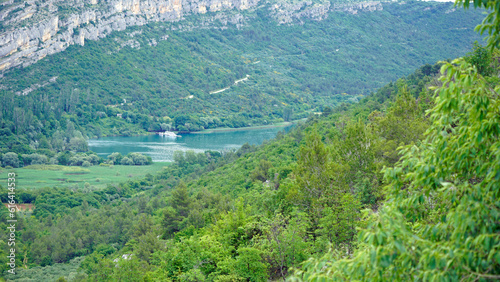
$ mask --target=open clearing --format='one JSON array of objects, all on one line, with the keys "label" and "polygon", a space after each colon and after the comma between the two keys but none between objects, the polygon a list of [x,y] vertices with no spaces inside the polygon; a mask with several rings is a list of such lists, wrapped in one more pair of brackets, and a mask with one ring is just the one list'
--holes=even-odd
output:
[{"label": "open clearing", "polygon": [[0,178],[0,183],[3,187],[7,187],[7,178],[8,172],[16,172],[16,188],[31,189],[36,189],[44,187],[76,187],[83,188],[85,183],[88,183],[96,188],[104,188],[109,184],[118,183],[129,180],[142,178],[148,173],[154,174],[170,163],[158,162],[151,165],[143,166],[126,166],[122,165],[104,166],[93,166],[85,168],[81,167],[50,165],[42,165],[28,166],[24,168],[6,169],[1,169]]}]

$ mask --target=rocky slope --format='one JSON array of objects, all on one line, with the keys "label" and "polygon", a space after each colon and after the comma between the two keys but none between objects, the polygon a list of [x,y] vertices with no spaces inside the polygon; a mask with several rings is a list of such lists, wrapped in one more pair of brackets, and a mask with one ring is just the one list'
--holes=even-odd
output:
[{"label": "rocky slope", "polygon": [[234,10],[236,13],[229,22],[237,21],[243,17],[238,11],[254,8],[259,5],[269,7],[269,14],[275,18],[278,23],[283,24],[291,23],[302,18],[325,19],[329,10],[338,10],[356,14],[358,10],[378,10],[383,8],[380,2],[339,2],[302,0],[296,1],[275,1],[271,3],[260,0],[116,0],[109,1],[99,0],[34,0],[24,1],[8,0],[0,4],[0,74],[16,66],[29,66],[48,55],[63,51],[69,46],[75,44],[85,45],[85,40],[96,40],[105,37],[114,31],[124,30],[129,26],[138,26],[157,21],[179,21],[188,15]]}]

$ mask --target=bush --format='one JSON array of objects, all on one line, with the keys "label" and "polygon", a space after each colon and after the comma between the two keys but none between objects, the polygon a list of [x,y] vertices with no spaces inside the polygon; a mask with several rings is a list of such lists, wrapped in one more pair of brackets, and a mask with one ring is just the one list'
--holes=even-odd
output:
[{"label": "bush", "polygon": [[139,153],[131,153],[126,157],[128,157],[132,160],[134,165],[145,165],[149,164],[148,159],[146,156]]},{"label": "bush", "polygon": [[30,155],[31,161],[31,165],[42,164],[46,164],[48,163],[48,159],[47,156],[35,153]]},{"label": "bush", "polygon": [[71,138],[69,148],[73,151],[80,152],[84,152],[88,151],[88,145],[86,140],[82,138],[73,137],[75,138]]},{"label": "bush", "polygon": [[2,162],[3,166],[7,167],[8,166],[16,168],[19,167],[19,158],[17,154],[12,152],[8,152],[2,156]]},{"label": "bush", "polygon": [[111,162],[114,163],[118,164],[121,163],[123,157],[121,153],[115,152],[111,154],[107,157],[109,163],[111,164]]},{"label": "bush", "polygon": [[49,162],[49,164],[54,165],[58,165],[59,163],[57,158],[56,157],[52,157]]},{"label": "bush", "polygon": [[124,165],[134,165],[134,164],[133,160],[127,157],[123,157],[122,161],[121,159],[121,164]]}]

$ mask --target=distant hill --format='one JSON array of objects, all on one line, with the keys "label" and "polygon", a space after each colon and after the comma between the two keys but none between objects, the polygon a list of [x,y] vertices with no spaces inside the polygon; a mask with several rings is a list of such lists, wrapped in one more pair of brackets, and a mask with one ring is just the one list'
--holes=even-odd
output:
[{"label": "distant hill", "polygon": [[[121,31],[111,31],[97,41],[83,39],[84,46],[69,44],[64,52],[46,56],[37,63],[23,68],[12,68],[0,79],[1,119],[2,151],[10,151],[15,147],[39,141],[45,135],[50,143],[56,131],[65,132],[68,126],[88,137],[111,135],[128,135],[170,129],[191,131],[224,126],[235,127],[264,124],[304,117],[327,106],[332,107],[344,102],[350,103],[424,64],[464,55],[479,38],[472,30],[481,20],[481,12],[456,10],[450,3],[424,2],[298,2],[253,3],[244,9],[234,6],[223,11],[203,13],[184,11],[178,21],[149,18],[142,12],[135,14],[129,10],[121,10],[118,16],[150,19],[141,24],[128,26]],[[85,34],[101,20],[73,28],[73,39],[78,32]],[[81,9],[100,9],[106,7],[84,4]],[[15,23],[11,20],[10,24],[2,36],[14,30]],[[63,25],[52,38],[59,38]],[[11,10],[8,15],[19,13]]]}]

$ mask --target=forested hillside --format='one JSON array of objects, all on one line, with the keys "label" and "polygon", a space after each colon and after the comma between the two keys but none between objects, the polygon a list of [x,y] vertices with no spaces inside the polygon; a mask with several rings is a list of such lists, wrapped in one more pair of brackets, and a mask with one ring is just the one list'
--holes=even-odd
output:
[{"label": "forested hillside", "polygon": [[[285,117],[267,111],[288,109],[289,117],[308,117],[287,133],[279,133],[276,138],[259,146],[245,145],[235,151],[176,152],[172,163],[157,173],[96,189],[58,188],[16,189],[16,202],[35,205],[34,211],[18,211],[16,226],[16,275],[8,274],[8,232],[0,232],[0,270],[7,281],[400,281],[427,280],[450,281],[491,281],[500,279],[500,191],[500,94],[499,7],[498,2],[458,2],[491,11],[479,29],[489,33],[486,48],[476,43],[463,53],[463,58],[429,64],[415,58],[416,71],[389,83],[359,80],[365,74],[382,73],[381,79],[392,80],[392,74],[383,73],[375,61],[387,58],[411,62],[407,51],[398,53],[396,48],[378,53],[358,53],[365,59],[360,70],[346,66],[343,71],[355,73],[354,80],[343,85],[370,91],[367,97],[335,96],[336,76],[328,53],[307,51],[301,44],[317,43],[314,48],[326,48],[328,39],[333,42],[337,36],[328,37],[328,27],[341,25],[332,15],[323,21],[286,26],[265,25],[258,18],[251,24],[264,29],[271,26],[275,33],[257,34],[254,42],[246,29],[170,32],[165,46],[115,49],[128,33],[119,33],[83,48],[73,47],[28,68],[14,71],[3,77],[12,88],[17,80],[29,86],[33,78],[25,74],[37,70],[43,80],[50,78],[57,60],[61,74],[53,83],[25,95],[5,94],[4,100],[18,106],[11,114],[18,119],[29,117],[43,126],[23,129],[5,116],[2,143],[16,145],[25,155],[36,150],[30,142],[40,137],[40,152],[83,161],[83,156],[70,151],[85,151],[85,135],[112,133],[110,127],[130,129],[129,133],[156,130],[153,126],[190,130],[196,120],[211,117],[192,114],[220,108],[218,117],[235,115],[227,101],[245,107],[250,104],[228,98],[257,90],[293,93],[300,99],[295,104],[285,95],[275,95],[271,105],[256,98],[253,113],[263,115],[252,119],[241,111],[242,121],[257,123]],[[448,8],[445,4],[392,3],[378,16],[406,12],[407,26],[428,24],[419,15],[420,7]],[[248,79],[203,100],[197,96],[226,80],[240,79],[248,74]],[[165,27],[160,24],[141,28],[134,36],[138,43]],[[283,50],[305,52],[292,61],[303,65],[304,69],[291,67],[290,53],[277,59]],[[443,21],[432,30],[442,28],[449,35],[461,24]],[[161,108],[175,107],[173,100],[183,104],[177,115],[162,112]],[[342,16],[352,26],[365,24],[360,13],[354,22],[347,14]],[[146,53],[159,51],[166,56],[148,62]],[[251,48],[270,51],[269,58],[249,56],[257,52]],[[1,202],[9,201],[8,189],[1,184]],[[28,101],[39,110],[20,114]],[[323,35],[304,40],[304,33],[321,31]],[[160,64],[166,57],[178,66],[172,69]],[[194,98],[174,100],[176,91]],[[229,51],[224,56],[210,50],[224,47]],[[125,157],[114,154],[108,159],[117,162]],[[139,155],[129,155],[143,162],[151,161]],[[85,162],[98,161],[88,152]],[[472,11],[466,11],[462,17],[477,17]],[[7,209],[1,209],[0,218],[8,218]],[[197,98],[201,106],[186,107]],[[175,57],[162,48],[177,49]],[[1,220],[0,229],[7,230],[7,221]],[[404,65],[393,74],[406,73]],[[193,76],[184,81],[183,71]],[[158,80],[151,78],[158,68]],[[348,40],[352,27],[342,39]],[[382,40],[372,31],[373,40]],[[279,33],[286,39],[281,46]],[[399,10],[404,5],[415,9]],[[286,107],[272,105],[287,102]],[[270,53],[279,46],[281,51]]]},{"label": "forested hillside", "polygon": [[10,152],[31,154],[40,148],[58,152],[67,150],[85,151],[84,139],[109,135],[127,135],[168,130],[191,131],[219,127],[239,127],[264,124],[303,118],[328,106],[332,108],[343,102],[352,103],[392,80],[408,74],[421,65],[463,55],[479,37],[472,30],[481,18],[480,12],[469,12],[466,17],[463,10],[455,10],[450,3],[401,2],[379,4],[374,11],[360,9],[354,14],[332,8],[323,20],[301,19],[280,25],[271,14],[269,4],[244,12],[242,18],[236,22],[226,20],[239,15],[228,11],[225,16],[213,21],[212,14],[188,16],[185,21],[169,23],[153,23],[113,33],[103,40],[86,42],[85,46],[70,46],[65,52],[48,56],[34,65],[10,71],[0,78],[1,148],[3,153]]},{"label": "forested hillside", "polygon": [[320,259],[310,259],[301,270],[296,270],[290,281],[337,281],[342,280],[385,281],[429,280],[438,281],[495,281],[500,279],[499,193],[500,183],[500,133],[498,60],[497,59],[500,40],[498,1],[480,2],[457,1],[457,5],[467,8],[471,6],[488,9],[488,14],[477,30],[481,32],[488,31],[487,49],[476,46],[474,54],[443,64],[439,84],[431,88],[434,92],[434,105],[427,113],[430,126],[421,142],[400,147],[401,159],[395,166],[384,169],[386,203],[369,218],[370,223],[359,234],[359,249],[351,255],[346,256],[337,251],[330,252]]},{"label": "forested hillside", "polygon": [[[297,267],[311,256],[320,257],[331,247],[349,254],[358,248],[355,238],[356,228],[366,226],[368,215],[363,210],[377,210],[386,198],[381,167],[394,165],[399,158],[396,149],[399,145],[418,144],[429,124],[425,111],[433,106],[433,100],[427,87],[434,84],[440,65],[426,65],[408,77],[387,85],[357,104],[325,109],[320,116],[314,115],[287,134],[279,134],[276,139],[259,147],[245,146],[233,153],[207,152],[201,155],[190,152],[176,154],[176,162],[157,175],[148,175],[142,180],[112,185],[101,191],[84,191],[65,189],[42,189],[23,192],[24,198],[35,204],[34,217],[24,219],[21,224],[19,248],[24,250],[18,264],[29,266],[30,270],[21,270],[17,278],[28,277],[41,282],[49,272],[53,280],[63,276],[70,280],[87,279],[94,281],[129,279],[136,281],[143,279],[154,281],[261,281],[288,277],[290,267]],[[61,268],[58,263],[70,263]]]}]

